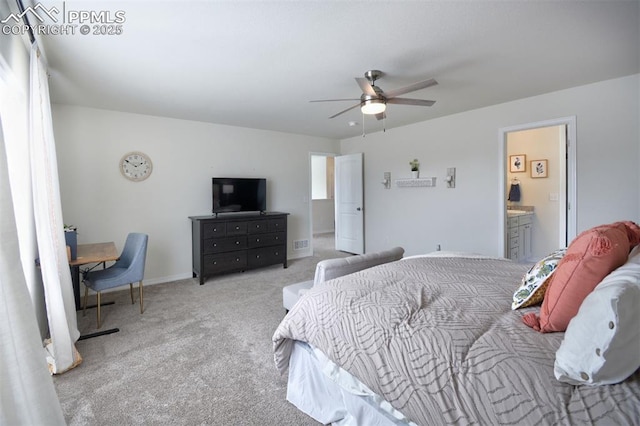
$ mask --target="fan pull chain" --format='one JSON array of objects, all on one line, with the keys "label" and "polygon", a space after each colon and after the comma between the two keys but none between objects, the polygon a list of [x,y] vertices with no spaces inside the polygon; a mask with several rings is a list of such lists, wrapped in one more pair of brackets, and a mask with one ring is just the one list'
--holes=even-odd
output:
[{"label": "fan pull chain", "polygon": [[365,115],[366,114],[362,113],[362,137],[364,138],[366,136],[365,131],[364,123],[365,119]]}]

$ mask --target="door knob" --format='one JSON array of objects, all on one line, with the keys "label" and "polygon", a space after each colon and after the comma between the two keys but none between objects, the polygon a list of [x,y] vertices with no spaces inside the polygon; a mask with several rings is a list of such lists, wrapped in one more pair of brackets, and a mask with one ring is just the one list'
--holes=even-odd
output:
[{"label": "door knob", "polygon": [[361,208],[359,207],[355,210],[360,211],[361,211]]}]

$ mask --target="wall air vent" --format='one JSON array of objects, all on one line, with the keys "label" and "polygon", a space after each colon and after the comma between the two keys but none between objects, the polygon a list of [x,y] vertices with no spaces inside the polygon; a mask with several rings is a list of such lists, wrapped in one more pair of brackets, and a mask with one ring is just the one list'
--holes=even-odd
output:
[{"label": "wall air vent", "polygon": [[300,250],[307,249],[309,246],[309,240],[307,239],[303,239],[305,240],[294,240],[293,245],[293,249],[296,250]]}]

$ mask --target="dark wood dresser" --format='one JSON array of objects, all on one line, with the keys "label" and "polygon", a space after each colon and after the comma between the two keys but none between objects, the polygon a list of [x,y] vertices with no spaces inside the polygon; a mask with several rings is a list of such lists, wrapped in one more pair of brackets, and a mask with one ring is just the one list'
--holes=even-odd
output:
[{"label": "dark wood dresser", "polygon": [[200,285],[204,284],[206,277],[230,272],[243,271],[282,263],[285,269],[287,265],[287,219],[288,213],[276,212],[260,213],[199,216],[189,216],[192,224],[192,265],[193,277],[199,277]]}]

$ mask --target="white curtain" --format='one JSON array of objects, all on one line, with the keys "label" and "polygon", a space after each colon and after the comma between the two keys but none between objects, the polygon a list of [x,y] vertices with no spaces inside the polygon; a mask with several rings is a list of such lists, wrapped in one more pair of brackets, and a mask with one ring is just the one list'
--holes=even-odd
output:
[{"label": "white curtain", "polygon": [[[11,90],[10,71],[3,61],[0,62],[0,267],[0,425],[23,424],[64,425],[65,421],[44,356],[34,309],[25,280],[21,262],[6,156],[4,134],[14,134],[17,132],[4,132],[10,123],[5,120],[13,111],[8,111],[11,107],[16,108]],[[27,143],[19,140],[12,143]]]},{"label": "white curtain", "polygon": [[46,342],[47,356],[50,371],[54,374],[61,373],[77,365],[81,360],[74,345],[79,337],[71,276],[66,251],[59,186],[56,154],[52,123],[47,71],[36,42],[31,47],[30,74],[29,135],[35,220],[38,248],[44,287],[50,336],[50,340]]}]

